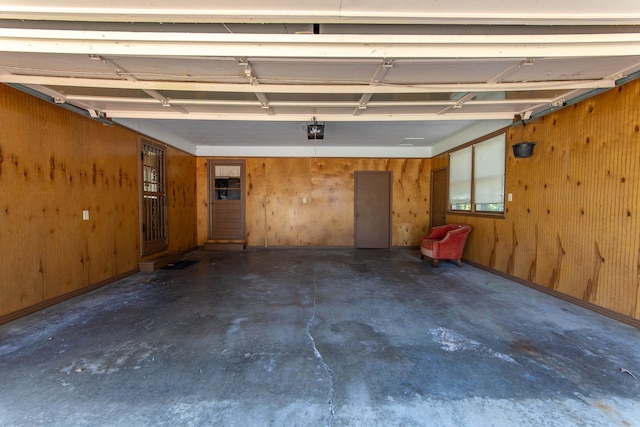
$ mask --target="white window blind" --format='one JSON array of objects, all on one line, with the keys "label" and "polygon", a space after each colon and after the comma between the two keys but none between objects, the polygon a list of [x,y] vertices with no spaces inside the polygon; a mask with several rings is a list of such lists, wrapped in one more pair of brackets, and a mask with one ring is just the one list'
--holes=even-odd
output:
[{"label": "white window blind", "polygon": [[236,177],[236,178],[240,177],[241,167],[233,165],[215,165],[215,176],[218,177]]},{"label": "white window blind", "polygon": [[449,162],[449,210],[454,211],[464,211],[472,213],[504,213],[505,173],[505,133],[473,145],[450,153]]},{"label": "white window blind", "polygon": [[477,144],[474,148],[474,201],[477,211],[503,211],[504,203],[505,150],[505,135],[500,135]]},{"label": "white window blind", "polygon": [[455,210],[471,210],[471,190],[472,168],[472,147],[468,147],[464,149],[456,151],[450,154],[449,181],[449,201],[450,209]]}]

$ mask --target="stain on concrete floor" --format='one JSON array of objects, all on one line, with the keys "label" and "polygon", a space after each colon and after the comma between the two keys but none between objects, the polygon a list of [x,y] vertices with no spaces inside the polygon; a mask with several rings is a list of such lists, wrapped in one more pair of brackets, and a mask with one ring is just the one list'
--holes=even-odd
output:
[{"label": "stain on concrete floor", "polygon": [[640,425],[640,379],[640,331],[518,284],[466,265],[462,268],[446,263],[436,270],[410,250],[280,249],[237,252],[192,252],[187,259],[200,261],[186,269],[141,273],[0,327],[0,426],[81,425],[368,426],[565,426]]}]

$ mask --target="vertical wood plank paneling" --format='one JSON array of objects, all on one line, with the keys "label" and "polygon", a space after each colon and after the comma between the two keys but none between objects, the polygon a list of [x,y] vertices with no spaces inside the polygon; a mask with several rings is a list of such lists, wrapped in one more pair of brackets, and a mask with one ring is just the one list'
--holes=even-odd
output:
[{"label": "vertical wood plank paneling", "polygon": [[[82,120],[83,132],[79,134],[78,147],[82,149],[84,158],[82,164],[84,178],[82,185],[85,209],[90,210],[90,221],[80,221],[81,209],[73,216],[86,231],[85,260],[83,264],[87,275],[87,284],[105,280],[117,274],[118,268],[132,269],[136,267],[139,253],[138,190],[137,170],[138,166],[138,148],[136,135],[119,127],[109,128],[97,122]],[[117,260],[122,257],[122,261]]]},{"label": "vertical wood plank paneling", "polygon": [[[608,161],[608,146],[619,146],[619,131],[610,127],[594,128],[592,123],[609,123],[613,118],[613,111],[595,99],[593,103],[587,103],[586,120],[590,125],[585,127],[580,142],[587,158],[583,163],[584,174],[593,178],[585,182],[584,190],[588,197],[585,204],[592,207],[589,212],[588,220],[596,225],[597,230],[614,230],[623,219],[616,199],[624,195],[619,193],[617,188],[610,188],[610,183],[604,180],[601,172],[606,169]],[[614,302],[616,290],[611,280],[615,275],[615,271],[621,266],[620,261],[625,257],[619,252],[618,237],[612,234],[609,238],[597,237],[593,243],[593,261],[592,273],[584,293],[583,298],[599,305],[605,301],[601,298],[609,299],[615,305],[620,305]],[[592,167],[588,166],[589,149],[596,153]],[[607,205],[614,208],[605,216],[598,213],[606,210]],[[600,197],[596,197],[598,185],[604,194]]]},{"label": "vertical wood plank paneling", "polygon": [[[615,305],[622,307],[621,313],[639,317],[640,303],[640,273],[639,269],[640,237],[640,109],[640,85],[624,85],[618,89],[618,97],[627,101],[628,108],[621,111],[624,112],[622,123],[618,128],[619,138],[615,143],[626,148],[622,156],[624,160],[624,176],[620,178],[621,185],[624,189],[621,199],[620,214],[620,227],[621,233],[616,235],[617,239],[616,243],[619,251],[617,268],[622,270],[627,269],[634,270],[630,273],[633,277],[633,281],[623,288],[617,283],[612,281],[610,286],[615,296]],[[635,291],[635,301],[632,297]]]},{"label": "vertical wood plank paneling", "polygon": [[[448,215],[448,222],[468,222],[474,227],[464,257],[623,314],[640,319],[640,82],[635,81],[544,117],[528,127],[538,144],[532,159],[507,158],[507,191],[514,194],[504,219]],[[138,258],[137,135],[116,126],[108,128],[6,87],[0,87],[0,216],[0,257],[15,268],[0,270],[0,316],[134,268]],[[393,245],[415,245],[428,223],[430,170],[447,166],[446,155],[429,160],[409,159],[248,159],[247,175],[254,186],[247,190],[248,240],[253,245],[270,244],[284,246],[341,246],[353,243],[353,171],[358,170],[391,170],[394,174]],[[207,159],[195,159],[176,151],[169,154],[168,165],[171,203],[170,230],[188,227],[195,211],[198,245],[207,240],[208,228]],[[194,235],[169,236],[177,249],[188,246]],[[90,209],[90,221],[81,221],[82,209]],[[509,141],[515,142],[514,129],[510,130]]]},{"label": "vertical wood plank paneling", "polygon": [[[3,173],[2,186],[3,204],[9,220],[3,227],[1,244],[2,252],[9,253],[18,269],[13,270],[5,269],[0,280],[2,289],[15,288],[9,291],[1,314],[5,314],[66,293],[134,268],[137,259],[135,239],[124,243],[125,253],[119,254],[115,242],[121,236],[130,236],[137,228],[119,229],[131,214],[137,216],[137,201],[134,187],[130,192],[115,190],[117,171],[121,170],[121,152],[118,144],[135,141],[134,134],[119,128],[110,129],[106,133],[101,125],[3,86],[0,91],[5,101],[1,115],[3,135],[1,144],[12,161],[14,172],[10,175]],[[104,143],[109,134],[116,142],[109,140],[108,148],[114,155],[108,157],[109,171],[100,167],[92,168],[92,144]],[[99,181],[112,189],[105,191],[103,200],[94,185]],[[90,210],[90,221],[82,221],[82,209]],[[125,156],[132,160],[129,165],[135,165],[135,152],[126,152]],[[126,200],[132,210],[125,211],[121,200]]]},{"label": "vertical wood plank paneling", "polygon": [[[595,304],[602,305],[609,298],[612,305],[627,309],[627,316],[630,311],[635,311],[634,303],[623,301],[620,287],[610,278],[615,277],[613,272],[630,264],[629,252],[620,251],[624,246],[625,235],[616,235],[608,241],[603,253],[611,253],[602,265],[607,267],[602,275],[603,279],[599,291],[593,300]],[[627,229],[630,224],[626,216],[628,195],[632,193],[628,191],[629,187],[625,185],[625,191],[619,194],[620,200],[619,208],[607,219],[606,228],[614,229],[618,223],[623,229]],[[611,145],[621,145],[624,132],[624,128],[627,127],[626,118],[622,118],[620,129],[607,129],[607,133],[612,134]],[[620,158],[621,169],[633,174],[631,160],[627,156]],[[606,188],[607,197],[603,198],[609,206],[615,202],[611,198],[615,196],[614,191],[608,190],[613,184],[610,179]],[[598,112],[603,111],[606,115],[604,122],[609,123],[613,120],[616,113],[613,109],[599,108]],[[600,155],[601,171],[606,168],[607,159]],[[620,87],[616,89],[620,92],[624,88]]]},{"label": "vertical wood plank paneling", "polygon": [[[354,246],[354,174],[355,170],[390,170],[394,172],[394,199],[393,244],[397,246],[417,246],[420,237],[426,233],[429,222],[428,214],[430,183],[430,159],[391,159],[299,158],[247,158],[247,245],[252,246]],[[208,184],[205,178],[204,168],[199,158],[198,167],[198,244],[203,244],[207,239],[204,227],[208,213],[205,200]]]},{"label": "vertical wood plank paneling", "polygon": [[[56,142],[65,141],[61,144],[48,144],[48,151],[50,158],[51,195],[56,199],[55,214],[43,218],[43,224],[49,224],[52,230],[52,237],[44,249],[48,266],[44,297],[46,299],[60,295],[91,283],[91,259],[88,248],[91,230],[97,214],[87,199],[86,158],[86,150],[83,146],[86,136],[86,131],[83,125],[77,118],[58,110],[51,113],[59,116],[58,126],[52,126],[51,138]],[[81,216],[84,209],[90,210],[90,221],[83,221]],[[65,257],[52,255],[56,253],[66,253]],[[56,127],[62,130],[62,134],[53,131]]]},{"label": "vertical wood plank paneling", "polygon": [[390,170],[391,159],[369,158],[358,159],[358,163],[357,170],[360,171],[385,171]]},{"label": "vertical wood plank paneling", "polygon": [[430,159],[431,166],[431,170],[441,169],[443,168],[447,168],[449,163],[448,160],[449,159],[448,154],[442,154]]},{"label": "vertical wood plank paneling", "polygon": [[246,211],[246,232],[247,246],[265,246],[268,244],[266,232],[266,169],[267,165],[265,160],[249,158],[245,162],[246,174],[246,201],[245,205]]},{"label": "vertical wood plank paneling", "polygon": [[[0,270],[0,317],[137,269],[139,258],[138,155],[137,134],[116,125],[109,127],[0,84],[0,210],[0,257],[3,266]],[[169,192],[175,191],[170,221],[176,221],[174,240],[177,248],[192,247],[195,236],[195,212],[192,206],[195,195],[194,157],[173,151],[168,160],[167,171],[170,177]],[[89,221],[82,220],[82,210],[89,210]]]},{"label": "vertical wood plank paneling", "polygon": [[267,218],[267,241],[269,246],[308,246],[312,244],[311,239],[314,227],[314,203],[309,200],[307,204],[302,204],[303,197],[311,198],[311,181],[310,164],[313,159],[273,158],[267,160],[266,198]]},{"label": "vertical wood plank paneling", "polygon": [[[85,145],[94,139],[86,139],[85,119],[5,86],[0,86],[0,148],[1,152],[0,199],[3,215],[0,231],[0,258],[5,268],[0,269],[0,315],[5,315],[89,284],[92,259],[88,254],[92,221],[82,221],[82,209],[90,209],[85,197],[91,190],[85,189],[86,173]],[[112,238],[106,242],[110,246]],[[113,263],[111,255],[108,262]]]},{"label": "vertical wood plank paneling", "polygon": [[357,163],[355,159],[323,159],[312,160],[311,166],[312,170],[311,179],[312,190],[311,198],[316,226],[313,233],[312,242],[313,246],[354,246],[354,173]]},{"label": "vertical wood plank paneling", "polygon": [[389,168],[393,173],[393,201],[392,246],[418,246],[420,237],[428,234],[430,191],[430,171],[427,160],[417,159],[394,159],[389,162]]},{"label": "vertical wood plank paneling", "polygon": [[[82,125],[73,117],[60,111],[51,112],[50,117],[34,116],[35,121],[48,121],[46,137],[30,135],[28,145],[32,151],[35,140],[43,147],[31,152],[31,157],[28,162],[39,172],[29,184],[40,186],[45,189],[46,195],[28,201],[32,209],[42,209],[42,215],[38,220],[38,226],[43,233],[41,237],[42,260],[40,268],[44,278],[43,299],[47,299],[89,284],[85,268],[89,266],[84,255],[87,228],[81,219],[81,208],[85,195],[76,171],[83,165],[84,154],[79,140],[84,136],[82,132],[76,134],[72,130]],[[47,115],[48,105],[38,104],[35,108]],[[47,177],[42,173],[47,159],[49,164]],[[50,141],[68,141],[64,144],[52,145]]]},{"label": "vertical wood plank paneling", "polygon": [[208,240],[209,232],[209,195],[208,191],[209,187],[208,176],[208,159],[204,158],[196,158],[196,180],[197,202],[196,213],[197,211],[197,242],[198,246],[202,246]]},{"label": "vertical wood plank paneling", "polygon": [[197,202],[196,195],[196,157],[171,147],[167,147],[167,174],[166,179],[169,203],[168,210],[169,252],[183,252],[196,247],[196,206]]},{"label": "vertical wood plank paneling", "polygon": [[[628,211],[627,218],[629,219],[626,230],[636,230],[635,232],[627,233],[627,238],[631,242],[630,246],[638,249],[633,253],[630,252],[627,265],[636,266],[635,279],[635,287],[636,291],[635,307],[630,308],[633,317],[640,318],[640,233],[637,232],[640,228],[640,171],[636,164],[634,164],[632,159],[640,159],[640,86],[636,85],[634,86],[625,86],[624,90],[630,91],[627,95],[630,103],[629,108],[624,110],[627,112],[625,123],[626,132],[631,136],[627,139],[623,139],[622,143],[628,145],[630,150],[629,159],[631,164],[630,168],[634,173],[630,185],[630,189],[626,203]],[[624,292],[620,292],[620,298],[630,298]]]},{"label": "vertical wood plank paneling", "polygon": [[[29,113],[33,114],[33,120],[45,121],[47,117],[46,113],[34,99],[16,96],[18,94],[0,85],[0,148],[1,152],[0,175],[0,206],[2,210],[2,220],[0,224],[0,257],[4,266],[0,270],[0,286],[2,293],[0,300],[0,315],[8,313],[39,302],[43,300],[46,274],[45,268],[46,254],[43,250],[44,236],[47,232],[42,220],[45,216],[50,203],[46,201],[49,186],[42,176],[37,177],[38,162],[42,170],[44,159],[41,154],[45,148],[45,142],[41,136],[47,134],[48,129],[38,130],[37,135],[32,122],[24,117]],[[21,109],[20,102],[24,103]]]},{"label": "vertical wood plank paneling", "polygon": [[[525,159],[515,159],[508,147],[506,193],[513,193],[513,202],[507,202],[505,219],[497,219],[448,215],[448,222],[466,222],[474,226],[465,255],[468,259],[631,317],[639,318],[640,284],[640,122],[640,82],[635,81],[551,114],[526,127],[532,132],[537,143],[533,157]],[[512,128],[508,136],[509,146],[519,138],[519,128]]]}]

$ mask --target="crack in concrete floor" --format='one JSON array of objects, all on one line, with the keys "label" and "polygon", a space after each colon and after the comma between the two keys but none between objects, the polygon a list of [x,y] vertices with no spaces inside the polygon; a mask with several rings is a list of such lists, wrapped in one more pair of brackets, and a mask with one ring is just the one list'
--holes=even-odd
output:
[{"label": "crack in concrete floor", "polygon": [[333,402],[335,392],[333,378],[333,373],[331,369],[325,361],[322,355],[318,349],[314,338],[311,332],[311,326],[316,317],[317,301],[316,299],[318,286],[317,283],[317,275],[315,266],[314,266],[313,289],[313,297],[312,314],[306,326],[306,332],[311,342],[314,354],[323,367],[329,379],[329,397],[328,401],[330,413],[330,425],[333,425],[333,421],[335,413]]}]

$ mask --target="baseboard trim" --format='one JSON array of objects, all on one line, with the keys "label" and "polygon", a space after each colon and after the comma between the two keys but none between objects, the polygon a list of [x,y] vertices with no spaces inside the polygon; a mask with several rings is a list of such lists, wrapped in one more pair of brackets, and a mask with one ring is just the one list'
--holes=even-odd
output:
[{"label": "baseboard trim", "polygon": [[0,317],[0,324],[4,324],[22,317],[47,308],[68,299],[73,298],[101,287],[122,279],[132,275],[138,273],[139,269],[134,269],[86,286],[75,290],[41,302],[4,315]]},{"label": "baseboard trim", "polygon": [[634,327],[640,329],[640,320],[622,314],[600,306],[584,301],[580,299],[523,279],[466,259],[463,259],[464,262],[475,267],[489,272],[513,281],[533,289],[563,300],[620,322]]}]

